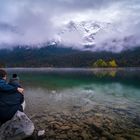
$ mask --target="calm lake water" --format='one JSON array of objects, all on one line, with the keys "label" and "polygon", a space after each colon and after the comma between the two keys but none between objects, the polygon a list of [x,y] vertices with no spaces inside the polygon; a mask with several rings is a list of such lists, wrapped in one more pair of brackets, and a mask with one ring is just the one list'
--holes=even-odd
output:
[{"label": "calm lake water", "polygon": [[9,75],[13,73],[17,73],[19,75],[22,85],[25,89],[25,96],[27,105],[26,110],[32,114],[41,112],[47,110],[53,111],[72,110],[74,106],[75,108],[82,107],[89,109],[97,106],[102,108],[109,109],[113,112],[122,112],[129,115],[129,117],[134,117],[140,114],[140,69],[129,68],[125,69],[68,69],[36,68],[33,69],[31,68],[10,69],[9,67],[8,71]]},{"label": "calm lake water", "polygon": [[17,73],[19,75],[22,85],[25,89],[25,93],[26,107],[25,112],[31,119],[35,125],[36,131],[41,130],[45,130],[46,134],[46,139],[58,139],[85,140],[102,139],[106,140],[111,139],[137,140],[140,139],[140,69],[131,68],[107,69],[71,69],[55,68],[57,69],[49,68],[18,68],[12,69],[7,69],[9,76],[13,73]]}]

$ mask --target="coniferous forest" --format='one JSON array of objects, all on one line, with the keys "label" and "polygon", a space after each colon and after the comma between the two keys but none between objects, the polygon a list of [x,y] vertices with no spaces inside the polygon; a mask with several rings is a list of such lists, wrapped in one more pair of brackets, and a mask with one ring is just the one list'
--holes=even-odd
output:
[{"label": "coniferous forest", "polygon": [[116,53],[104,51],[99,51],[95,52],[89,51],[82,51],[70,48],[60,47],[53,45],[55,46],[48,46],[39,48],[24,46],[13,47],[12,49],[1,49],[0,52],[0,67],[100,67],[100,65],[98,66],[94,64],[98,63],[101,60],[105,62],[107,62],[111,63],[111,61],[115,61],[113,65],[117,66],[118,67],[140,67],[140,48],[138,47],[134,49],[131,49],[123,51],[119,53]]}]

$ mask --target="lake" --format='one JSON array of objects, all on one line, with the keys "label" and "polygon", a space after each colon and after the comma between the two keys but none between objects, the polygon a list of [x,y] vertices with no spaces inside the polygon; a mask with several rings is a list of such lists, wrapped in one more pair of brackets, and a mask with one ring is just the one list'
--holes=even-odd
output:
[{"label": "lake", "polygon": [[22,85],[25,89],[25,93],[26,107],[25,111],[35,124],[37,130],[42,129],[46,131],[46,138],[63,139],[106,139],[112,138],[121,139],[140,139],[140,68],[129,68],[107,69],[86,69],[60,68],[8,68],[7,70],[9,74],[16,73],[19,75]]}]

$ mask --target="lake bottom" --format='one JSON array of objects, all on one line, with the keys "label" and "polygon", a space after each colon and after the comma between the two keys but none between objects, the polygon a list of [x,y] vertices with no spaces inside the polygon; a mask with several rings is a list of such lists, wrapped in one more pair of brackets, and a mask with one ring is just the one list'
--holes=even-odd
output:
[{"label": "lake bottom", "polygon": [[[35,124],[36,130],[34,134],[30,139],[36,140],[40,139],[49,140],[140,140],[140,119],[139,112],[135,112],[135,108],[133,108],[133,105],[130,105],[125,102],[121,101],[122,104],[116,102],[114,106],[113,103],[106,104],[103,102],[88,100],[89,93],[84,93],[82,96],[82,93],[78,95],[72,94],[68,94],[67,90],[67,95],[62,93],[49,93],[44,96],[45,93],[40,91],[40,89],[36,90],[41,93],[32,95],[33,90],[27,93],[28,97],[26,100],[27,102],[26,112],[29,117],[33,122]],[[41,137],[37,136],[38,131],[45,130],[45,134]],[[83,98],[86,96],[88,98]],[[91,100],[91,95],[90,98]]]}]

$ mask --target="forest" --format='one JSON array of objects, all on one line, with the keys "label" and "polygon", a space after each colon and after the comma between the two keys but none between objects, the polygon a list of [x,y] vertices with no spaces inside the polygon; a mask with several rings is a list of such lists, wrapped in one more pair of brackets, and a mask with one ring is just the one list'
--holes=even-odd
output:
[{"label": "forest", "polygon": [[78,50],[71,48],[65,48],[67,47],[52,45],[54,46],[47,46],[39,48],[26,46],[18,46],[14,47],[11,49],[1,49],[0,52],[0,67],[140,67],[140,47],[133,49],[126,50],[119,53],[116,53],[104,51],[96,51],[98,52],[86,51]]}]

